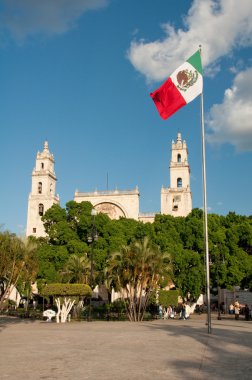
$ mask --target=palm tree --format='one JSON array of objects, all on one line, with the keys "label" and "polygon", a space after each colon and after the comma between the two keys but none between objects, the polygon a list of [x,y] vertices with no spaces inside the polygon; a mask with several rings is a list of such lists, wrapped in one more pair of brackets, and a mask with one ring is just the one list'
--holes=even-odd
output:
[{"label": "palm tree", "polygon": [[27,238],[22,239],[8,232],[0,233],[0,277],[4,285],[3,285],[0,296],[0,310],[5,298],[7,298],[12,288],[24,283],[29,283],[35,279],[38,267],[36,255],[37,243],[33,239]]},{"label": "palm tree", "polygon": [[69,259],[66,265],[65,269],[64,274],[69,282],[83,284],[83,283],[87,284],[89,279],[90,273],[90,261],[87,256],[87,254],[82,255],[84,256],[79,256],[75,254],[72,254]]},{"label": "palm tree", "polygon": [[171,259],[169,253],[162,253],[159,247],[154,245],[147,236],[143,240],[134,242],[132,245],[123,247],[119,252],[112,253],[107,263],[106,274],[107,282],[107,286],[113,285],[115,289],[125,295],[124,299],[127,315],[130,321],[141,321],[152,293],[157,290],[164,275],[171,272]]}]

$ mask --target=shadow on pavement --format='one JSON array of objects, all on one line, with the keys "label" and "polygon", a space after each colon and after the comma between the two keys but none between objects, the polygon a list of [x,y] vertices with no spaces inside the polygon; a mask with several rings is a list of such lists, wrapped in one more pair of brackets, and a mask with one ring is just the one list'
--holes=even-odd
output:
[{"label": "shadow on pavement", "polygon": [[[167,354],[170,356],[167,365],[177,373],[178,379],[184,379],[191,380],[204,378],[207,379],[213,378],[218,379],[240,379],[247,380],[251,379],[252,361],[252,322],[242,320],[237,322],[230,319],[223,319],[220,321],[212,321],[212,333],[209,334],[207,327],[203,320],[199,321],[172,321],[150,325],[148,329],[161,330],[167,332]],[[169,339],[173,344],[169,347]],[[198,349],[194,349],[197,345]]]},{"label": "shadow on pavement", "polygon": [[[4,329],[11,325],[21,324],[25,323],[26,324],[33,324],[34,322],[38,322],[38,320],[29,318],[22,318],[0,315],[0,332]],[[41,321],[39,322],[43,323],[45,322]]]}]

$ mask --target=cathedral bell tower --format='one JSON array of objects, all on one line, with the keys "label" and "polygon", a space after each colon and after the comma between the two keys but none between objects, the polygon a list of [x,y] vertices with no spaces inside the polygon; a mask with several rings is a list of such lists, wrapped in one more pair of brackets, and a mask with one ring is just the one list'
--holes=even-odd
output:
[{"label": "cathedral bell tower", "polygon": [[190,168],[188,162],[188,152],[186,142],[185,140],[182,142],[180,133],[178,133],[176,142],[172,141],[171,158],[169,169],[170,169],[170,188],[161,188],[161,214],[168,214],[174,216],[181,216],[186,217],[192,210],[192,197],[190,187]]},{"label": "cathedral bell tower", "polygon": [[53,154],[50,153],[48,146],[48,142],[46,140],[44,144],[44,149],[41,153],[37,152],[35,167],[32,173],[32,187],[31,192],[29,195],[28,203],[27,226],[26,235],[29,236],[42,237],[46,236],[43,224],[41,218],[48,209],[54,204],[59,204],[59,196],[55,194],[56,190],[56,181],[57,181],[54,170],[54,159]]}]

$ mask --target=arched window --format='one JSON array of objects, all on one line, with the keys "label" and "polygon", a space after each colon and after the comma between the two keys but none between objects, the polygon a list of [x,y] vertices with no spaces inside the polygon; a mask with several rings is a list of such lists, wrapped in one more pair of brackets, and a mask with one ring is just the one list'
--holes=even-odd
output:
[{"label": "arched window", "polygon": [[177,157],[177,162],[180,163],[181,161],[181,154],[178,154]]},{"label": "arched window", "polygon": [[38,194],[42,194],[42,182],[39,182],[38,185]]},{"label": "arched window", "polygon": [[44,163],[42,161],[41,165],[41,169],[44,169]]},{"label": "arched window", "polygon": [[44,212],[44,205],[43,204],[39,204],[38,211],[40,216],[43,216]]},{"label": "arched window", "polygon": [[180,188],[182,187],[182,178],[177,178],[177,187]]}]

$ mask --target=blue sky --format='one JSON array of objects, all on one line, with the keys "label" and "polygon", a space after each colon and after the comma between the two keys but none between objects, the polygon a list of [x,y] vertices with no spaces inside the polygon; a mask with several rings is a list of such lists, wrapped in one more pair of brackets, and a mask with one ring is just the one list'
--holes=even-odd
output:
[{"label": "blue sky", "polygon": [[160,118],[149,94],[158,87],[170,74],[202,45],[202,57],[204,69],[204,100],[206,144],[207,202],[210,212],[226,215],[230,211],[245,215],[252,215],[251,188],[252,126],[252,9],[250,0],[240,0],[238,8],[235,0],[200,0],[195,1],[183,0],[64,0],[60,1],[42,0],[0,0],[0,68],[1,100],[0,104],[1,150],[0,222],[2,228],[21,234],[25,232],[28,195],[31,189],[31,177],[37,151],[42,151],[45,139],[49,140],[49,148],[56,160],[57,192],[60,196],[62,206],[73,197],[75,191],[107,190],[107,173],[109,189],[125,190],[140,187],[140,212],[160,212],[160,192],[162,185],[169,187],[169,167],[171,142],[180,131],[188,143],[193,207],[202,207],[201,131],[200,122],[200,102],[199,97],[165,121]]}]

